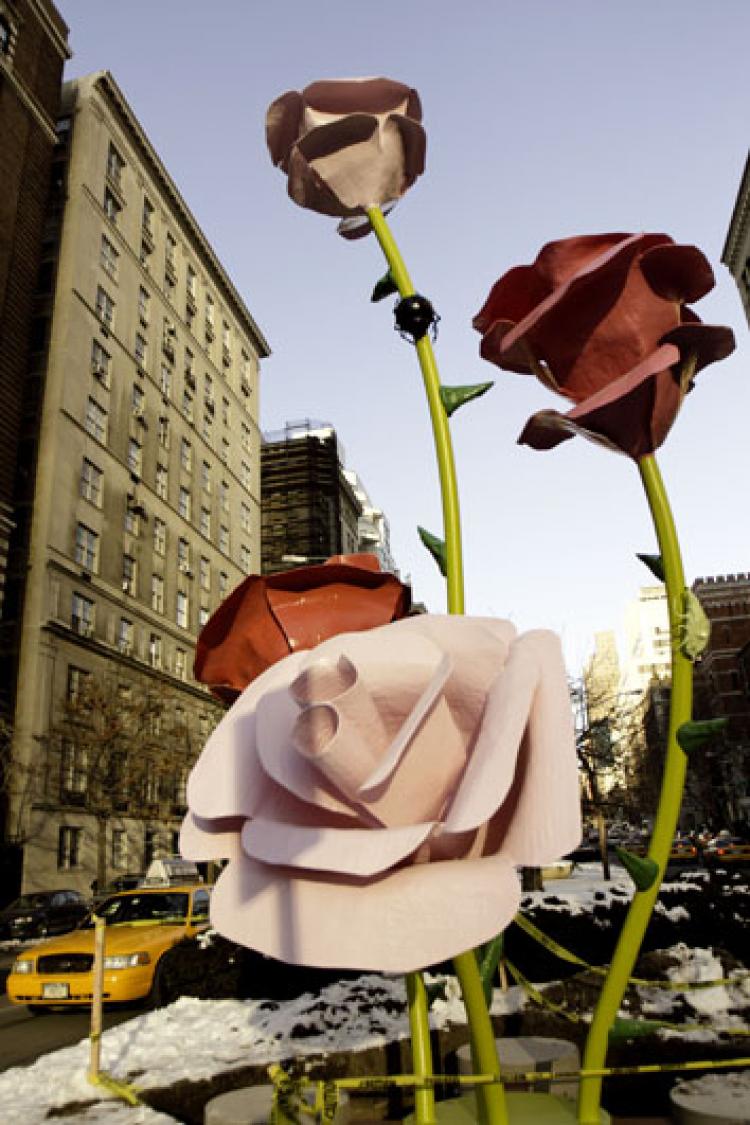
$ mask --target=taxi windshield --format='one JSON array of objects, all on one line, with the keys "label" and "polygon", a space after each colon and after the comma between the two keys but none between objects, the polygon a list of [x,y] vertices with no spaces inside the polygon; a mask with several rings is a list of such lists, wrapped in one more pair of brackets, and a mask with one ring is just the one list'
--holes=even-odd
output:
[{"label": "taxi windshield", "polygon": [[[105,919],[107,925],[141,922],[166,923],[184,922],[187,917],[190,896],[186,893],[174,892],[149,893],[114,896],[106,900],[97,907],[96,914]],[[88,928],[94,924],[90,915],[85,924]]]}]

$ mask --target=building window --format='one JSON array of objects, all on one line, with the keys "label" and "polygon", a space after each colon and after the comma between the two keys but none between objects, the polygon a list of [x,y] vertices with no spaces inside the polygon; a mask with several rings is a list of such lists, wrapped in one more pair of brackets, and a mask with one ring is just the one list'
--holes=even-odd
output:
[{"label": "building window", "polygon": [[147,341],[143,335],[137,332],[135,336],[134,353],[136,363],[139,368],[145,369],[147,361]]},{"label": "building window", "polygon": [[222,480],[219,486],[219,501],[221,510],[225,512],[229,510],[229,486],[226,481]]},{"label": "building window", "polygon": [[61,745],[61,767],[60,788],[63,796],[84,794],[87,789],[87,758],[86,747],[66,738]]},{"label": "building window", "polygon": [[178,590],[176,598],[176,622],[178,626],[184,629],[188,629],[189,605],[189,599],[187,593]]},{"label": "building window", "polygon": [[142,215],[142,232],[149,236],[153,237],[154,232],[153,228],[154,206],[148,198],[144,196]]},{"label": "building window", "polygon": [[193,299],[193,302],[197,296],[197,277],[196,272],[191,265],[188,264],[187,268],[186,283],[186,290],[188,297]]},{"label": "building window", "polygon": [[57,864],[58,870],[71,870],[80,867],[83,835],[83,829],[79,827],[67,826],[60,826],[58,833],[58,843]]},{"label": "building window", "polygon": [[251,363],[250,358],[247,353],[243,350],[241,354],[241,381],[240,379],[241,390],[244,396],[249,396],[251,392]]},{"label": "building window", "polygon": [[224,398],[222,400],[222,421],[225,426],[230,426],[230,403],[228,399]]},{"label": "building window", "polygon": [[66,700],[68,704],[73,705],[77,704],[80,698],[90,672],[73,665],[68,665],[67,674]]},{"label": "building window", "polygon": [[144,844],[143,865],[144,869],[148,867],[155,857],[158,845],[158,835],[156,829],[144,829]]},{"label": "building window", "polygon": [[195,389],[196,384],[194,370],[194,355],[187,347],[185,350],[185,360],[184,371],[185,381],[191,388]]},{"label": "building window", "polygon": [[222,524],[219,529],[219,549],[228,554],[229,550],[229,528]]},{"label": "building window", "polygon": [[243,544],[240,547],[240,565],[245,573],[250,573],[251,567],[251,553],[250,549],[247,545]]},{"label": "building window", "polygon": [[191,444],[184,436],[181,440],[180,451],[180,460],[181,468],[187,472],[192,472],[192,448]]},{"label": "building window", "polygon": [[76,531],[74,558],[77,564],[88,571],[96,571],[98,563],[99,537],[96,532],[82,524],[78,522]]},{"label": "building window", "polygon": [[229,458],[229,441],[226,437],[222,437],[221,442],[221,451],[220,455],[222,460],[224,464],[228,464]]},{"label": "building window", "polygon": [[96,296],[96,313],[102,323],[109,327],[112,327],[114,316],[115,303],[106,291],[100,286],[98,286]]},{"label": "building window", "polygon": [[85,428],[87,432],[101,443],[106,445],[107,437],[107,411],[94,399],[89,397],[87,401],[87,406],[85,420]]},{"label": "building window", "polygon": [[206,342],[209,343],[214,339],[214,302],[212,296],[207,293],[205,299],[205,334]]},{"label": "building window", "polygon": [[189,573],[190,569],[190,554],[189,543],[184,537],[180,537],[178,541],[178,548],[177,552],[178,568],[182,573]]},{"label": "building window", "polygon": [[134,438],[129,438],[128,442],[127,465],[130,472],[140,477],[142,465],[142,448],[140,443]]},{"label": "building window", "polygon": [[148,326],[149,320],[150,294],[142,285],[139,289],[138,308],[139,322],[144,327]]},{"label": "building window", "polygon": [[134,629],[132,621],[122,616],[119,621],[117,639],[117,648],[122,654],[128,655],[132,653],[133,645]]},{"label": "building window", "polygon": [[102,488],[103,472],[92,462],[86,458],[83,458],[80,482],[80,495],[97,507],[101,507],[102,497]]},{"label": "building window", "polygon": [[101,240],[100,259],[100,263],[102,267],[113,279],[117,277],[118,262],[119,254],[116,248],[106,235],[102,235]]},{"label": "building window", "polygon": [[206,538],[210,538],[211,528],[210,529],[211,521],[211,516],[210,509],[201,506],[200,515],[200,531]]},{"label": "building window", "polygon": [[71,607],[71,628],[81,636],[89,637],[93,634],[94,618],[94,602],[90,599],[73,591]]},{"label": "building window", "polygon": [[182,411],[186,419],[190,422],[192,422],[194,417],[193,408],[193,396],[191,392],[188,388],[183,389],[182,406]]},{"label": "building window", "polygon": [[10,23],[4,14],[0,14],[0,54],[8,56],[11,54],[11,47],[13,31]]},{"label": "building window", "polygon": [[158,427],[157,434],[159,443],[163,448],[168,449],[169,447],[169,437],[170,433],[169,420],[166,415],[160,415],[158,421]]},{"label": "building window", "polygon": [[211,467],[209,462],[204,460],[201,467],[201,489],[209,494],[211,490]]},{"label": "building window", "polygon": [[159,634],[151,633],[149,643],[149,662],[152,668],[162,668],[163,647],[162,638]]},{"label": "building window", "polygon": [[155,481],[155,489],[157,496],[164,500],[167,500],[168,492],[168,472],[166,467],[160,464],[156,466]]},{"label": "building window", "polygon": [[105,188],[103,205],[105,214],[107,218],[112,224],[116,226],[122,208],[120,203],[113,192],[109,188]]},{"label": "building window", "polygon": [[114,145],[110,143],[108,151],[106,170],[107,178],[119,189],[121,186],[122,172],[125,166],[125,162]]},{"label": "building window", "polygon": [[203,414],[201,429],[201,434],[205,441],[210,445],[212,441],[212,419],[210,413],[207,412]]},{"label": "building window", "polygon": [[163,577],[157,574],[153,574],[151,582],[151,608],[158,613],[164,613],[164,582]]},{"label": "building window", "polygon": [[204,606],[200,606],[198,613],[198,621],[199,629],[202,629],[208,621],[210,614],[208,607]]},{"label": "building window", "polygon": [[114,869],[121,870],[127,870],[129,863],[129,857],[128,838],[126,830],[113,828],[112,832],[111,845],[111,865]]},{"label": "building window", "polygon": [[251,487],[251,469],[249,463],[242,461],[240,469],[240,477],[242,486],[248,491]]},{"label": "building window", "polygon": [[186,675],[186,651],[178,647],[175,651],[175,675],[180,679],[184,680]]},{"label": "building window", "polygon": [[228,586],[228,575],[223,571],[219,573],[219,580],[218,584],[220,597],[225,597],[227,592]]},{"label": "building window", "polygon": [[137,563],[136,559],[126,553],[123,557],[122,586],[123,592],[135,597],[137,593]]},{"label": "building window", "polygon": [[200,560],[200,587],[205,590],[210,590],[210,562],[208,558],[202,556]]},{"label": "building window", "polygon": [[91,356],[92,374],[104,387],[109,387],[110,383],[110,371],[111,357],[104,347],[97,340],[93,340]]},{"label": "building window", "polygon": [[125,509],[124,524],[124,531],[127,533],[136,537],[140,535],[140,522],[139,515],[134,506],[129,501]]},{"label": "building window", "polygon": [[153,545],[155,553],[163,556],[166,551],[166,523],[158,517],[154,519],[154,540]]},{"label": "building window", "polygon": [[145,394],[139,383],[134,383],[132,387],[131,402],[131,406],[132,412],[136,418],[142,418],[144,412]]},{"label": "building window", "polygon": [[191,517],[191,495],[189,489],[181,486],[179,490],[178,505],[178,511],[181,517],[189,521]]},{"label": "building window", "polygon": [[222,361],[225,367],[231,365],[231,353],[230,349],[231,343],[230,327],[227,321],[222,321]]},{"label": "building window", "polygon": [[241,422],[241,438],[240,442],[242,450],[246,452],[251,452],[250,435],[250,427],[245,422]]}]

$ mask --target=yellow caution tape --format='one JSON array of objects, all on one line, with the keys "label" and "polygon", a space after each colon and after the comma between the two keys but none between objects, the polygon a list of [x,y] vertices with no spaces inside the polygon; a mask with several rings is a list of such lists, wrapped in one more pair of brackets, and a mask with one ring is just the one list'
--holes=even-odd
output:
[{"label": "yellow caution tape", "polygon": [[91,1084],[101,1086],[131,1105],[138,1105],[142,1104],[138,1096],[138,1091],[136,1087],[126,1082],[118,1080],[114,1078],[105,1072],[99,1071],[97,1074],[88,1074],[88,1079]]},{"label": "yellow caution tape", "polygon": [[[331,1125],[338,1106],[338,1085],[332,1081],[311,1081],[302,1077],[292,1077],[277,1064],[267,1067],[267,1072],[274,1086],[274,1094],[271,1118],[272,1122],[299,1122],[304,1115],[319,1121],[324,1125]],[[303,1089],[315,1086],[315,1101],[311,1104],[303,1095]]]},{"label": "yellow caution tape", "polygon": [[[436,1074],[428,1075],[402,1074],[383,1076],[346,1077],[324,1082],[304,1077],[292,1079],[285,1075],[285,1080],[297,1091],[312,1087],[316,1088],[316,1105],[326,1097],[325,1091],[331,1088],[364,1092],[383,1092],[391,1088],[432,1088],[440,1086],[473,1086],[497,1084],[535,1084],[578,1080],[582,1078],[627,1076],[684,1071],[738,1069],[750,1066],[750,1056],[730,1059],[710,1060],[695,1060],[679,1063],[644,1064],[582,1069],[569,1071],[538,1071],[515,1073],[504,1078],[494,1074]],[[313,1107],[308,1103],[308,1114]]]},{"label": "yellow caution tape", "polygon": [[[544,933],[532,922],[519,913],[513,921],[529,936],[560,959],[580,966],[598,975],[605,976],[608,971],[606,967],[592,965],[564,947]],[[653,980],[636,977],[629,977],[629,984],[643,987],[658,988],[676,991],[685,991],[735,985],[745,978],[750,977],[750,971],[738,973],[733,977],[707,981],[688,982]]]}]

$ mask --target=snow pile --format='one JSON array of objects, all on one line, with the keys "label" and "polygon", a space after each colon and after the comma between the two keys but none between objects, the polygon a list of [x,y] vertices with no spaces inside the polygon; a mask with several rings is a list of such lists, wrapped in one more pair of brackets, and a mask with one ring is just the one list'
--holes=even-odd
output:
[{"label": "snow pile", "polygon": [[[680,1033],[664,1029],[659,1034],[668,1037],[677,1034],[705,1040],[717,1038],[722,1031],[741,1029],[747,1030],[750,1013],[750,979],[745,970],[734,969],[726,972],[719,958],[712,949],[692,947],[680,943],[661,952],[673,962],[666,971],[667,979],[675,983],[685,983],[686,990],[668,990],[638,986],[637,990],[643,1014],[653,1018],[673,1019],[700,1027],[700,1031]],[[726,979],[730,983],[696,989],[689,988],[692,984]]]},{"label": "snow pile", "polygon": [[740,1123],[750,1121],[750,1071],[704,1075],[699,1079],[678,1082],[672,1090],[671,1095],[674,1106],[696,1115],[705,1114],[705,1120],[720,1120]]},{"label": "snow pile", "polygon": [[[285,1003],[268,1000],[202,1000],[185,996],[166,1008],[139,1016],[104,1033],[102,1043],[102,1067],[113,1077],[144,1089],[168,1086],[183,1079],[198,1080],[239,1067],[268,1064],[295,1056],[362,1050],[409,1036],[404,977],[365,975],[355,979],[334,983],[315,995],[309,993]],[[173,1119],[142,1107],[134,1108],[110,1100],[107,1091],[87,1083],[88,1039],[76,1045],[42,1057],[29,1068],[14,1068],[0,1075],[0,1098],[4,1125],[33,1125],[46,1119],[48,1108],[101,1099],[101,1103],[76,1116],[76,1121],[160,1125]],[[467,1022],[455,979],[424,974],[428,988],[435,986],[438,994],[430,1009],[430,1024],[435,1030]],[[492,1014],[510,1014],[523,1006],[526,997],[518,987],[503,993],[495,991]]]}]

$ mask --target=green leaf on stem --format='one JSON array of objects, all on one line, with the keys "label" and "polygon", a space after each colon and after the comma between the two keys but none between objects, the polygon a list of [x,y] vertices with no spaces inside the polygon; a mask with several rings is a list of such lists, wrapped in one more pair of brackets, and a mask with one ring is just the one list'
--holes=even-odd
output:
[{"label": "green leaf on stem", "polygon": [[491,381],[472,385],[452,386],[441,386],[439,394],[448,418],[464,404],[481,396],[495,384]]},{"label": "green leaf on stem", "polygon": [[480,974],[485,1000],[489,1009],[492,1000],[493,984],[498,967],[503,955],[504,941],[504,934],[502,932],[483,946],[478,961]]},{"label": "green leaf on stem", "polygon": [[446,545],[444,541],[433,535],[422,527],[418,527],[418,533],[422,542],[434,559],[438,566],[442,575],[447,577],[447,568]]},{"label": "green leaf on stem", "polygon": [[398,293],[398,287],[389,269],[378,281],[372,291],[371,298],[372,303],[378,302],[393,294]]},{"label": "green leaf on stem", "polygon": [[651,858],[637,856],[624,849],[615,848],[616,855],[631,877],[638,891],[644,891],[650,888],[658,876],[658,864]]},{"label": "green leaf on stem", "polygon": [[657,1033],[660,1029],[674,1026],[663,1021],[631,1019],[616,1017],[609,1032],[609,1038],[610,1042],[651,1036]]},{"label": "green leaf on stem", "polygon": [[682,653],[688,660],[695,661],[707,647],[711,629],[710,622],[697,596],[690,589],[684,589],[683,594],[683,612],[680,624],[680,635],[679,646]]},{"label": "green leaf on stem", "polygon": [[638,553],[636,557],[650,570],[659,581],[665,582],[665,574],[661,555]]},{"label": "green leaf on stem", "polygon": [[682,750],[688,755],[702,747],[725,729],[729,721],[727,716],[708,720],[693,720],[685,722],[678,728],[676,738]]}]

